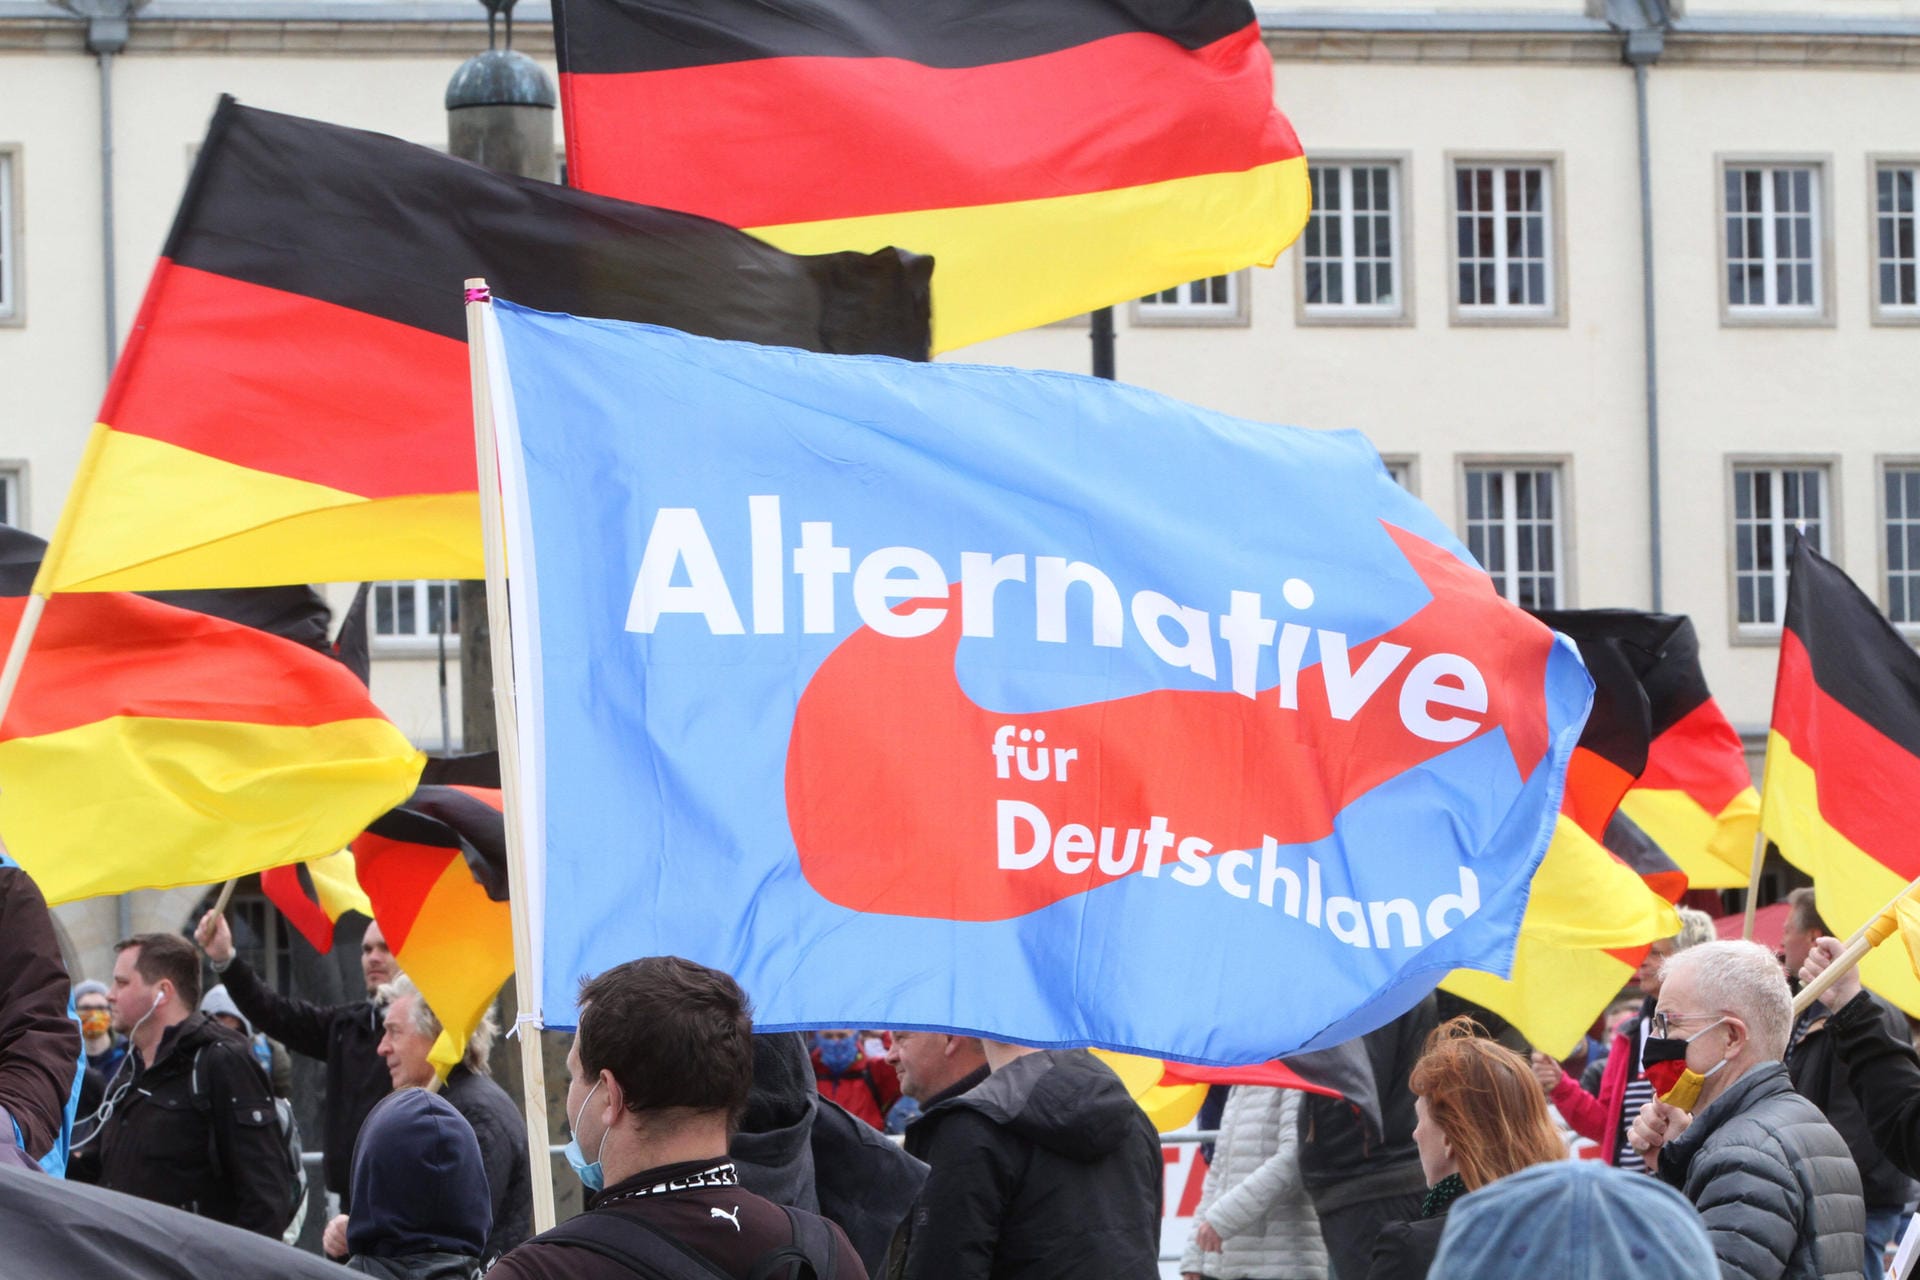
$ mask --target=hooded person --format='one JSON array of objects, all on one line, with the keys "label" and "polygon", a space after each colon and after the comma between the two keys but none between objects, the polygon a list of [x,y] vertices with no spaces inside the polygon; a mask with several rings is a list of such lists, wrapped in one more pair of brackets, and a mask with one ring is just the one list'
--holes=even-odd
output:
[{"label": "hooded person", "polygon": [[291,1096],[291,1061],[285,1049],[254,1029],[252,1022],[233,1000],[223,983],[209,989],[202,997],[200,1010],[222,1022],[248,1040],[255,1058],[269,1077],[276,1097],[287,1098]]},{"label": "hooded person", "polygon": [[1713,1248],[1697,1213],[1682,1195],[1660,1181],[1593,1161],[1555,1161],[1534,1165],[1496,1181],[1463,1200],[1447,1216],[1432,1274],[1474,1277],[1478,1280],[1611,1280],[1627,1276],[1709,1277],[1719,1274]]},{"label": "hooded person", "polygon": [[819,1214],[841,1226],[871,1275],[879,1274],[891,1240],[927,1178],[927,1166],[816,1090],[814,1068],[804,1036],[798,1033],[772,1033],[753,1036],[753,1082],[748,1104],[729,1146],[742,1186],[772,1201]]},{"label": "hooded person", "polygon": [[388,1095],[367,1115],[356,1144],[351,1171],[354,1210],[347,1228],[348,1270],[389,1280],[470,1280],[481,1272],[481,1258],[492,1225],[491,1200],[479,1146],[469,1123],[444,1099],[423,1089],[407,1089]]},{"label": "hooded person", "polygon": [[1157,1280],[1164,1170],[1159,1135],[1115,1073],[1085,1050],[1038,1050],[987,1040],[984,1049],[990,1074],[977,1085],[932,1103],[907,1133],[907,1143],[931,1166],[928,1180],[889,1258],[890,1275],[924,1280]]}]

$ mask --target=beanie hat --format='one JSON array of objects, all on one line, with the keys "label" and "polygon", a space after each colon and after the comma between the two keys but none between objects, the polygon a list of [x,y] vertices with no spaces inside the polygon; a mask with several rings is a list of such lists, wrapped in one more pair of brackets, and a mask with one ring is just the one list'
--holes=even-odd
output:
[{"label": "beanie hat", "polygon": [[96,980],[87,980],[74,985],[72,989],[72,998],[76,1002],[82,997],[92,994],[105,996],[109,991],[103,982]]},{"label": "beanie hat", "polygon": [[1531,1166],[1462,1197],[1450,1210],[1432,1270],[1434,1276],[1471,1276],[1478,1280],[1534,1280],[1547,1275],[1559,1280],[1609,1280],[1638,1275],[1717,1276],[1718,1264],[1697,1211],[1682,1195],[1656,1178],[1612,1168],[1598,1161],[1560,1160]]}]

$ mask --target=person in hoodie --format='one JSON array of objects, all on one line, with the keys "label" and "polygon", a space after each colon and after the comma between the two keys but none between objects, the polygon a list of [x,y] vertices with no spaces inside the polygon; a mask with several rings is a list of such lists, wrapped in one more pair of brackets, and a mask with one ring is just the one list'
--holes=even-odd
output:
[{"label": "person in hoodie", "polygon": [[409,1088],[391,1094],[375,1106],[363,1123],[352,1160],[353,1214],[347,1228],[348,1270],[389,1280],[470,1280],[481,1273],[481,1258],[492,1227],[491,1201],[479,1146],[472,1127],[448,1101],[423,1089]]},{"label": "person in hoodie", "polygon": [[264,1034],[255,1032],[249,1019],[242,1013],[222,984],[210,988],[202,998],[200,1008],[221,1023],[246,1038],[256,1059],[269,1077],[275,1097],[291,1098],[291,1062],[286,1050]]},{"label": "person in hoodie", "polygon": [[928,1162],[931,1172],[896,1246],[897,1275],[918,1280],[1157,1280],[1164,1165],[1159,1136],[1116,1074],[1085,1050],[1039,1050],[988,1040],[982,1045],[990,1074],[974,1087],[934,1102],[908,1129],[908,1149]]},{"label": "person in hoodie", "polygon": [[776,1203],[815,1213],[842,1227],[870,1274],[880,1274],[892,1239],[928,1175],[925,1164],[813,1088],[814,1074],[805,1038],[797,1032],[754,1035],[752,1085],[747,1105],[729,1145],[742,1187]]}]

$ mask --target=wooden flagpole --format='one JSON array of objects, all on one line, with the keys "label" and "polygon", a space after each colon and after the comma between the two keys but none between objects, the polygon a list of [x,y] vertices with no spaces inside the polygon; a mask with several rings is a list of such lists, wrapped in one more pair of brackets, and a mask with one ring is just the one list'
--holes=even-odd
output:
[{"label": "wooden flagpole", "polygon": [[1832,964],[1796,996],[1793,1006],[1793,1014],[1796,1019],[1841,977],[1857,966],[1872,949],[1898,930],[1898,903],[1920,890],[1920,878],[1916,878],[1890,899],[1880,912],[1850,938]]},{"label": "wooden flagpole", "polygon": [[1755,932],[1758,883],[1761,876],[1767,845],[1767,839],[1763,832],[1756,827],[1749,880],[1745,896],[1744,918],[1741,937],[1746,940],[1752,940]]},{"label": "wooden flagpole", "polygon": [[[523,804],[520,788],[517,723],[497,445],[485,333],[490,298],[484,278],[466,279],[466,311],[485,560],[497,734],[504,808],[517,1003],[522,1012],[539,1007],[533,983],[532,944],[527,870],[521,837]],[[550,1230],[556,1217],[548,1136],[544,1059],[540,1026],[524,1021],[514,1027],[520,1045],[535,1232]]]}]

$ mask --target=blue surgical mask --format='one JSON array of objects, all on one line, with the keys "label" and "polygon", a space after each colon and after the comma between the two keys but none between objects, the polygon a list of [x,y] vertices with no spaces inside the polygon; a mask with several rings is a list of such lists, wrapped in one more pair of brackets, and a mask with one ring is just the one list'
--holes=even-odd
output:
[{"label": "blue surgical mask", "polygon": [[[596,1080],[575,1116],[569,1118],[570,1139],[564,1150],[565,1158],[588,1191],[598,1192],[604,1189],[604,1174],[601,1162],[597,1157],[589,1162],[578,1142],[577,1125],[599,1085]],[[599,1144],[599,1150],[604,1150],[605,1132]]]},{"label": "blue surgical mask", "polygon": [[855,1065],[860,1056],[860,1046],[853,1037],[831,1038],[821,1037],[817,1042],[823,1065],[834,1074],[842,1074]]}]

